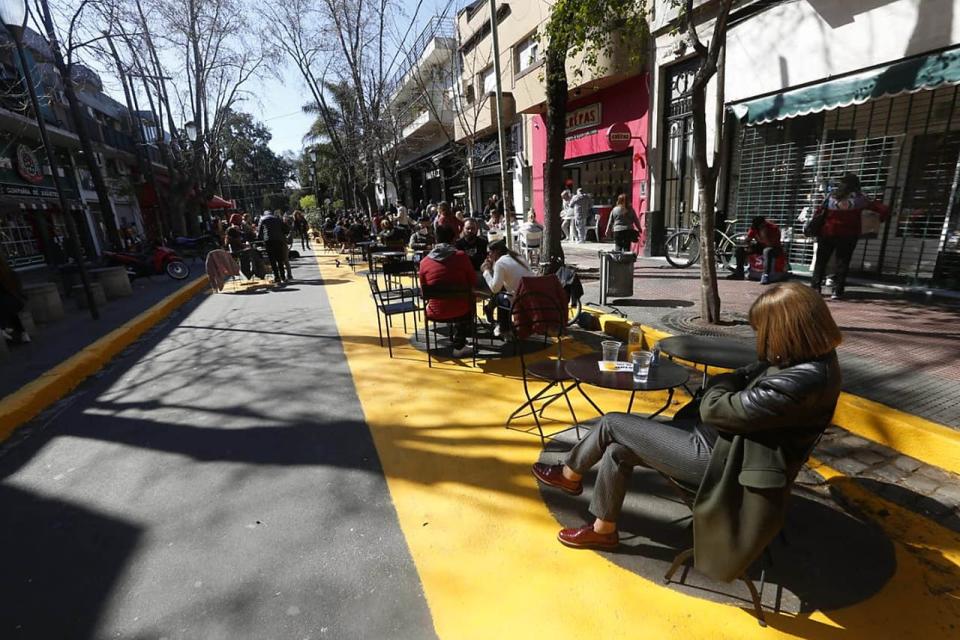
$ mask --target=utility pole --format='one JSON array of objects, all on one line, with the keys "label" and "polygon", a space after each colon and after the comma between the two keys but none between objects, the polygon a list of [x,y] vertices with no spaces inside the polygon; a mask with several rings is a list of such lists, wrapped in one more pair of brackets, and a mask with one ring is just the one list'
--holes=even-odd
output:
[{"label": "utility pole", "polygon": [[501,199],[507,226],[505,233],[507,247],[512,249],[513,243],[513,221],[509,215],[506,162],[506,139],[503,118],[503,96],[497,18],[497,11],[496,0],[489,0],[495,82],[496,90],[496,109],[501,187]]}]

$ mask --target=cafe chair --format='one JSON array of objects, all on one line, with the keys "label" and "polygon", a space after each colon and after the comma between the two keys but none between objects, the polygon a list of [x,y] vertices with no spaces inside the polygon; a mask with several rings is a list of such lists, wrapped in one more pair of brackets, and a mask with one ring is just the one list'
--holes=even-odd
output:
[{"label": "cafe chair", "polygon": [[[384,278],[385,294],[389,297],[408,297],[419,298],[420,292],[418,278],[418,268],[413,260],[398,260],[384,263],[381,271]],[[405,287],[404,278],[409,279]]]},{"label": "cafe chair", "polygon": [[377,275],[373,273],[367,273],[367,279],[376,308],[380,346],[383,347],[383,328],[381,322],[381,315],[385,317],[383,322],[386,326],[388,353],[392,359],[391,321],[393,316],[400,315],[403,319],[404,332],[407,332],[406,316],[412,313],[415,337],[419,339],[417,323],[417,315],[420,309],[415,297],[401,292],[396,296],[387,295],[379,285]]},{"label": "cafe chair", "polygon": [[[430,325],[444,324],[452,329],[453,325],[462,320],[466,319],[470,321],[470,332],[473,349],[472,364],[476,368],[476,354],[478,350],[477,337],[477,328],[475,308],[476,304],[476,298],[472,287],[468,286],[436,285],[421,285],[422,308],[423,312],[426,338],[426,347],[428,358],[428,367],[432,367],[432,354],[430,338]],[[470,312],[461,318],[443,319],[431,318],[428,306],[429,300],[439,300],[441,299],[452,300],[461,299],[470,303]],[[434,346],[438,346],[438,340],[435,329],[434,334]]]},{"label": "cafe chair", "polygon": [[[743,581],[750,594],[755,615],[761,628],[767,626],[762,607],[762,595],[766,584],[767,570],[773,567],[773,556],[768,543],[760,556],[760,585],[758,589],[748,574],[749,568],[735,580]],[[677,493],[680,498],[692,511],[699,487],[690,486],[680,482],[664,474],[660,473]],[[694,557],[694,548],[689,548],[677,554],[671,564],[664,577],[664,583],[669,584],[678,570]],[[791,495],[796,476],[808,460],[823,435],[822,430],[807,451],[802,463],[797,467],[797,474],[788,479]],[[782,529],[777,536],[786,544],[786,537]],[[678,583],[682,585],[687,572],[683,572]],[[778,595],[776,602],[781,601]],[[697,530],[694,529],[694,538]]]},{"label": "cafe chair", "polygon": [[[541,418],[548,405],[562,397],[567,404],[578,440],[580,436],[578,421],[568,394],[575,386],[575,380],[566,372],[566,362],[563,357],[562,346],[567,327],[567,296],[558,279],[553,275],[522,278],[511,311],[514,329],[515,345],[520,357],[523,388],[526,399],[507,419],[505,428],[525,432],[529,431],[510,426],[515,419],[527,416],[533,416],[542,444],[546,443],[542,426]],[[521,341],[528,339],[532,336],[539,336],[545,348],[552,340],[557,344],[557,359],[545,359],[528,364]],[[532,396],[529,388],[533,382],[544,382],[548,384]],[[536,402],[542,403],[538,409]]]}]

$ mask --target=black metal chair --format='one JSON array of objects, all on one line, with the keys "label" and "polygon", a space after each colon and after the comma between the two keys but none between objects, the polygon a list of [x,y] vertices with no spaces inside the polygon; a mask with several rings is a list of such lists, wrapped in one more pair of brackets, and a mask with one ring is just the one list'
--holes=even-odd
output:
[{"label": "black metal chair", "polygon": [[[526,432],[510,425],[517,418],[533,415],[541,441],[545,444],[545,436],[540,419],[548,406],[561,397],[565,400],[571,415],[578,440],[580,436],[578,419],[567,394],[576,384],[566,384],[575,380],[566,372],[566,362],[563,358],[562,348],[567,326],[567,301],[563,289],[554,275],[523,278],[512,307],[515,342],[515,351],[519,352],[524,392],[526,399],[508,418],[505,428]],[[545,348],[553,339],[557,343],[558,359],[547,359],[528,364],[521,341],[533,335],[541,336]],[[529,386],[532,378],[549,384],[531,397]],[[538,410],[536,404],[538,400],[544,402]],[[560,391],[547,393],[558,386]]]},{"label": "black metal chair", "polygon": [[[407,294],[418,298],[420,294],[417,264],[412,260],[397,260],[387,262],[382,265],[381,272],[384,278],[384,283],[386,290],[386,295],[391,296]],[[405,285],[403,278],[408,278],[409,282]]]},{"label": "black metal chair", "polygon": [[[430,341],[430,324],[444,324],[451,327],[465,320],[469,321],[471,326],[471,337],[473,349],[473,366],[476,366],[477,340],[476,311],[475,313],[476,300],[472,286],[434,285],[421,285],[421,298],[423,302],[423,308],[426,339],[426,348],[428,356],[428,367],[432,367],[432,353]],[[464,317],[449,319],[438,319],[430,317],[429,306],[429,300],[463,300],[469,302],[470,310]],[[436,335],[434,339],[434,346],[438,345]]]},{"label": "black metal chair", "polygon": [[[769,545],[764,550],[760,558],[761,563],[760,586],[759,591],[753,581],[745,572],[736,579],[745,583],[750,593],[755,615],[761,627],[767,626],[762,607],[762,595],[766,584],[767,570],[773,566],[773,558]],[[665,474],[660,473],[676,491],[680,498],[692,511],[698,488],[686,485]],[[664,577],[664,582],[668,584],[679,569],[687,563],[694,555],[694,548],[689,548],[678,553],[675,557]],[[822,430],[807,451],[798,471],[804,466],[823,435]],[[782,529],[777,536],[786,543],[786,537]],[[796,476],[790,480],[791,493]],[[685,577],[681,577],[681,585]]]},{"label": "black metal chair", "polygon": [[380,287],[376,274],[368,273],[367,278],[377,312],[378,331],[381,348],[383,344],[383,330],[380,318],[382,314],[385,318],[387,337],[387,344],[390,357],[392,358],[391,325],[392,316],[402,315],[404,324],[404,329],[406,333],[406,314],[413,314],[414,334],[418,339],[417,315],[420,309],[415,297],[401,292],[396,296],[385,295],[385,293]]}]

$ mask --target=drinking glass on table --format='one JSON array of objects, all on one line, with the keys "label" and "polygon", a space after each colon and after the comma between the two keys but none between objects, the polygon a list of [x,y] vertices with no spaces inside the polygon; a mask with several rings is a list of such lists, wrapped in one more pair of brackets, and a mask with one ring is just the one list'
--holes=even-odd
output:
[{"label": "drinking glass on table", "polygon": [[633,380],[637,383],[645,383],[648,377],[652,354],[650,351],[636,351],[631,354],[631,358],[633,369]]},{"label": "drinking glass on table", "polygon": [[618,341],[606,340],[601,342],[602,352],[602,369],[611,371],[616,370],[616,363],[618,359],[619,351],[622,343]]}]

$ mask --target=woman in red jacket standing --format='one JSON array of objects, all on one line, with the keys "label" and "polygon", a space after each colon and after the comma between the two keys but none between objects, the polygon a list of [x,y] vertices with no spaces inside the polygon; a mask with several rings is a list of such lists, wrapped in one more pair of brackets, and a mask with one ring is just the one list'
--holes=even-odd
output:
[{"label": "woman in red jacket standing", "polygon": [[882,220],[886,220],[890,209],[880,201],[870,199],[860,191],[861,186],[859,178],[850,172],[841,177],[837,187],[818,209],[816,215],[826,216],[819,234],[816,259],[811,286],[820,292],[827,265],[831,257],[836,253],[836,271],[831,299],[839,299],[843,295],[850,262],[861,233],[861,219],[863,210],[870,210],[879,213]]}]

